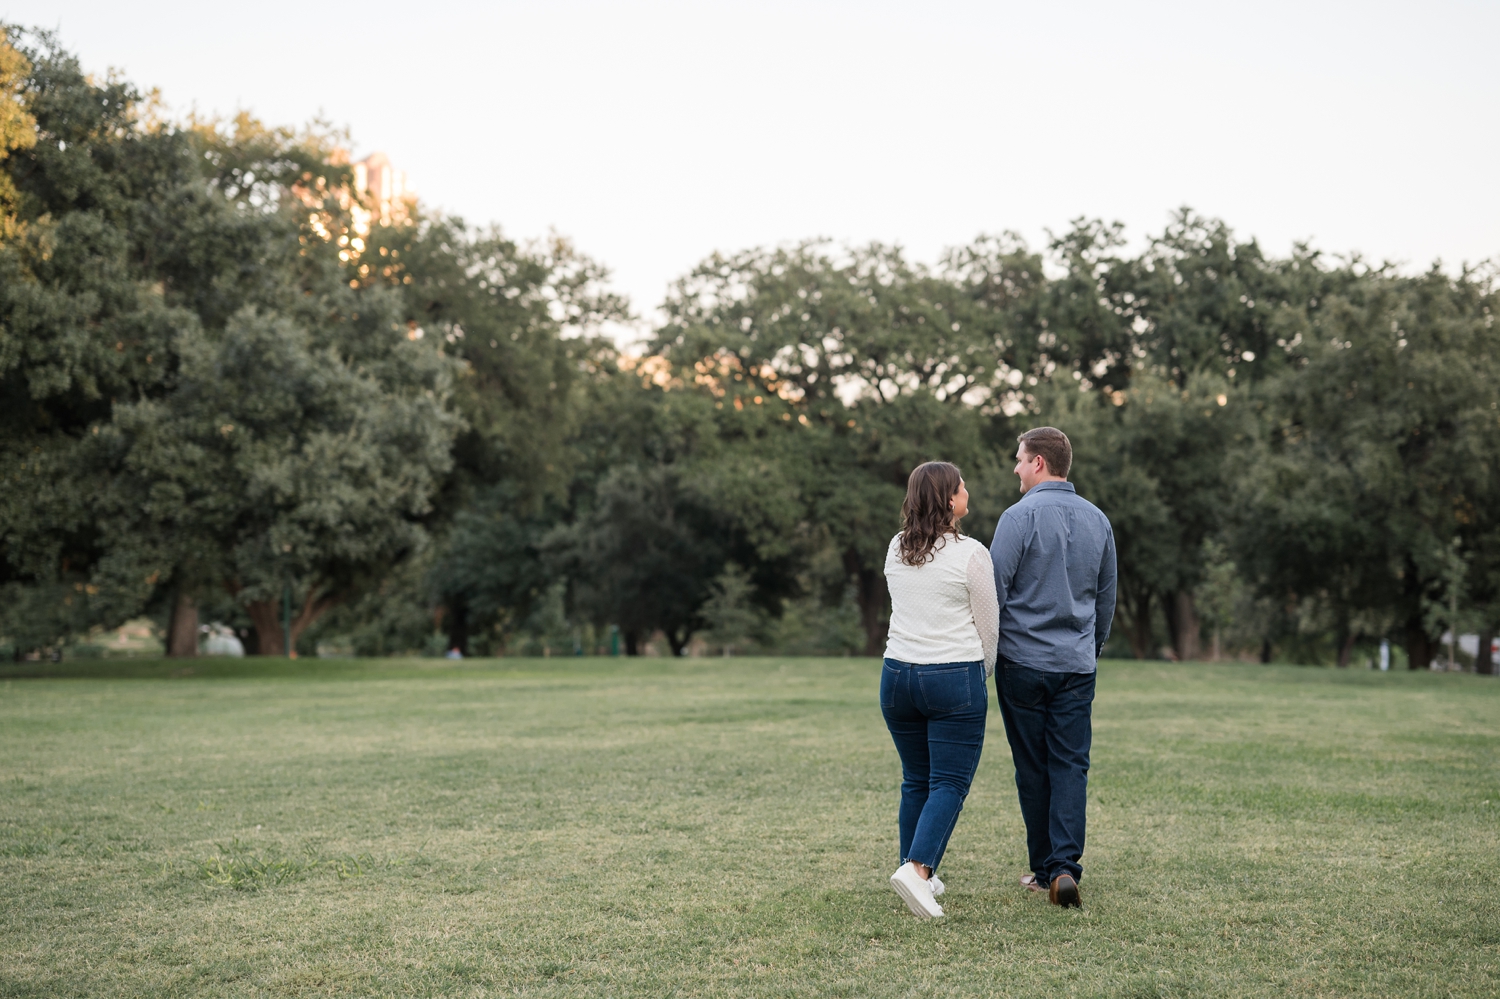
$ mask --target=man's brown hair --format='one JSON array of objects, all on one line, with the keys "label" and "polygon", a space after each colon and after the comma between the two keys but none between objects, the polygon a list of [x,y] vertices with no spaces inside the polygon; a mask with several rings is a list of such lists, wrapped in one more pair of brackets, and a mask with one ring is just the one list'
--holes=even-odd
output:
[{"label": "man's brown hair", "polygon": [[1040,456],[1045,460],[1049,474],[1056,475],[1066,479],[1070,471],[1072,460],[1072,446],[1066,434],[1056,428],[1048,427],[1041,427],[1030,430],[1019,436],[1017,440],[1030,456]]}]

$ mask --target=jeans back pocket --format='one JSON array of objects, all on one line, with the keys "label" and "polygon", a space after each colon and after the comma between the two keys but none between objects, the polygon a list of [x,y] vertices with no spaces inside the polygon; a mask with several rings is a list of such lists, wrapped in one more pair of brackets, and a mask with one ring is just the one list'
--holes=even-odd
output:
[{"label": "jeans back pocket", "polygon": [[1000,691],[1005,700],[1015,707],[1027,709],[1043,708],[1050,700],[1048,677],[1052,675],[1029,667],[1005,666],[1002,671],[998,670]]},{"label": "jeans back pocket", "polygon": [[917,676],[918,684],[928,713],[943,714],[968,708],[972,702],[972,667],[965,666],[919,671]]}]

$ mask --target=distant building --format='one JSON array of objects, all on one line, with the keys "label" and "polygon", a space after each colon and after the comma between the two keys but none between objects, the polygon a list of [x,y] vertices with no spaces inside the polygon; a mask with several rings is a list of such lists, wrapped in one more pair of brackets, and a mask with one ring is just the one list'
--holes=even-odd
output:
[{"label": "distant building", "polygon": [[374,210],[374,217],[386,224],[405,217],[410,203],[415,200],[415,192],[409,188],[405,171],[396,169],[384,153],[376,152],[362,160],[352,164],[353,178],[353,187],[358,194],[363,195]]},{"label": "distant building", "polygon": [[[329,157],[330,166],[349,166],[349,183],[330,186],[326,177],[309,171],[290,186],[289,193],[308,209],[303,240],[316,239],[337,245],[338,259],[352,268],[347,281],[352,288],[372,279],[410,283],[413,277],[404,273],[393,249],[387,257],[387,247],[380,246],[378,256],[371,248],[373,227],[398,226],[412,222],[417,200],[404,172],[395,169],[385,154],[377,152],[350,164],[347,151],[335,148]],[[408,332],[408,339],[420,339],[424,332],[413,322]]]},{"label": "distant building", "polygon": [[[347,150],[334,149],[330,158],[332,164],[350,166],[351,185],[327,188],[323,177],[314,177],[310,172],[291,186],[292,193],[314,212],[309,223],[314,232],[326,240],[336,240],[346,253],[345,260],[357,257],[364,251],[364,238],[369,235],[372,225],[388,226],[408,221],[416,201],[416,194],[409,185],[405,172],[394,168],[385,153],[376,152],[357,162],[349,163]],[[331,196],[349,216],[347,231],[340,228],[332,218],[321,214],[325,199]]]}]

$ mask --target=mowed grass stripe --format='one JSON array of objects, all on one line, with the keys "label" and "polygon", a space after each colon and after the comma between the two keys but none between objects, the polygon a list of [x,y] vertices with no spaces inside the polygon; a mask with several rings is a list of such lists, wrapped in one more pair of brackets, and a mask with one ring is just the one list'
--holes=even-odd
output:
[{"label": "mowed grass stripe", "polygon": [[1500,981],[1500,683],[1481,677],[1229,665],[1104,663],[1099,684],[1083,912],[1061,912],[1017,888],[1025,849],[1003,731],[994,705],[981,769],[944,864],[946,920],[918,924],[885,884],[895,860],[896,758],[876,707],[877,663],[867,660],[550,660],[441,663],[410,661],[18,664],[0,685],[0,996],[503,995],[1015,995],[1497,995]]}]

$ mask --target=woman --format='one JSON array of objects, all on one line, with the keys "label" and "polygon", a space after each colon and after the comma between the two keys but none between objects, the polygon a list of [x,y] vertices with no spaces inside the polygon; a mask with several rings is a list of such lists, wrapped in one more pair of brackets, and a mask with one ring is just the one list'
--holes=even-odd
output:
[{"label": "woman", "polygon": [[959,534],[959,521],[968,511],[968,493],[958,468],[947,462],[927,462],[910,473],[903,511],[903,529],[890,542],[884,570],[893,606],[880,688],[881,708],[902,763],[903,778],[899,816],[900,866],[891,879],[892,886],[919,919],[941,917],[944,911],[935,899],[945,888],[935,875],[967,793],[981,753],[987,714],[986,678],[993,673],[998,639],[998,604],[989,552],[982,543]]}]

